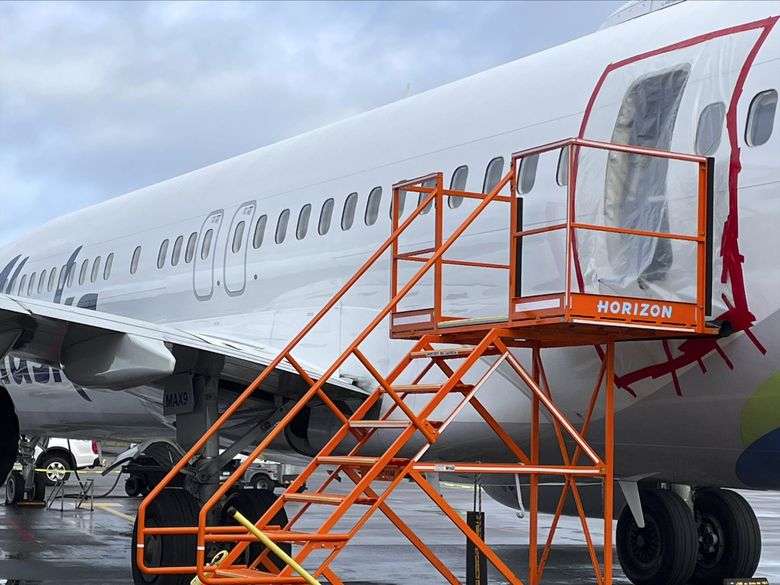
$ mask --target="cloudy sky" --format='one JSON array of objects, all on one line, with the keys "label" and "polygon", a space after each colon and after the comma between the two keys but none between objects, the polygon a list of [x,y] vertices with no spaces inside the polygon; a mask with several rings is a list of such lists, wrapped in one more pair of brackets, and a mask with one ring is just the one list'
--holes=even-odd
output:
[{"label": "cloudy sky", "polygon": [[593,32],[622,1],[528,2],[504,3],[477,2],[281,3],[246,2],[0,3],[0,244],[7,242],[53,217],[349,116]]}]

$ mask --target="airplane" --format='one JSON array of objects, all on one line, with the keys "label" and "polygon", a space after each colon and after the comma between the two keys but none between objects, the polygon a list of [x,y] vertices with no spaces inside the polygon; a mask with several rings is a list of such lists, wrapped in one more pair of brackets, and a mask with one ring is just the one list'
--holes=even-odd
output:
[{"label": "airplane", "polygon": [[[227,406],[390,233],[390,185],[443,168],[452,188],[488,192],[505,172],[510,153],[571,136],[704,155],[714,159],[712,316],[724,333],[719,339],[639,342],[620,346],[617,356],[616,474],[628,496],[638,488],[642,504],[621,512],[616,542],[623,571],[635,584],[721,583],[726,577],[753,575],[761,554],[761,534],[753,511],[735,489],[780,490],[780,300],[779,229],[780,135],[774,131],[780,70],[780,2],[628,2],[593,34],[446,85],[58,218],[0,249],[0,383],[14,402],[23,436],[173,436],[185,450],[213,423],[213,406]],[[686,204],[673,165],[643,165],[626,156],[608,164],[595,188],[607,214],[628,218],[637,226],[675,224]],[[312,377],[323,373],[351,337],[388,300],[389,266],[353,293],[314,341],[301,348],[300,359]],[[685,288],[685,254],[656,243],[638,255],[616,244],[612,253],[620,265],[615,278],[601,284],[621,290]],[[567,182],[566,166],[556,154],[520,171],[526,225],[560,220],[565,212],[554,198]],[[500,276],[469,273],[454,271],[448,302],[462,314],[485,315],[497,311],[506,287]],[[494,436],[465,411],[429,453],[456,453],[465,460],[490,461],[496,449]],[[252,399],[252,411],[236,436],[261,419],[273,422],[304,386],[297,372],[281,367]],[[491,377],[483,398],[519,442],[529,437],[529,403],[506,376]],[[310,458],[330,436],[337,421],[314,407],[276,447],[279,452]],[[506,217],[497,209],[460,246],[464,259],[493,261],[506,251]],[[599,370],[600,358],[592,347],[555,350],[549,369],[552,387],[566,387]],[[350,361],[328,380],[327,393],[346,404],[357,404],[369,393],[366,370]],[[367,344],[372,359],[386,369],[409,349],[405,341],[390,341],[387,326]],[[531,288],[557,277],[554,242],[545,242],[524,256],[538,276]],[[517,509],[519,495],[513,480],[486,477],[485,491],[500,502]],[[474,204],[452,197],[445,212],[451,222],[467,216]],[[581,395],[559,396],[563,410],[574,419],[583,407]],[[179,584],[178,576],[134,576],[136,583]]]}]

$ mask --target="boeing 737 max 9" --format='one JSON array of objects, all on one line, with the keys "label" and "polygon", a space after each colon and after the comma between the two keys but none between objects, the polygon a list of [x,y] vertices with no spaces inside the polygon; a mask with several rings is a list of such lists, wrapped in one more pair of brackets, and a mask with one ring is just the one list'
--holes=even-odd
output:
[{"label": "boeing 737 max 9", "polygon": [[[390,233],[390,185],[442,169],[454,189],[489,192],[504,173],[510,153],[572,136],[708,156],[714,159],[712,318],[720,323],[723,337],[679,342],[640,342],[621,345],[617,355],[616,475],[627,486],[641,484],[660,535],[672,540],[684,530],[698,531],[700,550],[692,559],[679,559],[686,547],[655,547],[631,530],[618,531],[621,562],[632,581],[646,584],[721,583],[724,577],[751,575],[759,562],[761,538],[752,510],[730,488],[780,489],[780,264],[775,255],[780,248],[780,133],[773,132],[780,79],[780,3],[636,2],[627,4],[594,34],[369,112],[61,217],[0,250],[0,382],[13,400],[24,436],[173,436],[186,449],[210,424],[198,393],[216,386],[220,405],[229,404]],[[607,167],[600,186],[606,214],[630,215],[641,230],[650,217],[674,224],[678,216],[673,165],[644,166],[631,156]],[[355,290],[297,356],[315,378],[324,371],[351,338],[388,300],[389,265]],[[556,155],[522,168],[520,186],[526,224],[550,222],[566,213],[553,196],[567,183],[567,164]],[[602,286],[663,289],[678,276],[680,254],[656,242],[650,256],[620,252],[622,277]],[[459,315],[496,313],[506,286],[499,276],[453,269],[447,300]],[[427,456],[489,462],[497,447],[495,436],[465,410]],[[518,442],[528,440],[529,402],[499,370],[484,389],[484,400]],[[305,387],[297,371],[280,368],[253,397],[250,421],[273,420]],[[337,421],[323,409],[311,408],[276,447],[280,451],[308,457],[327,441]],[[496,208],[459,245],[464,259],[494,261],[507,251],[507,218]],[[592,347],[556,350],[550,373],[552,387],[565,388],[598,371],[602,359]],[[328,382],[327,392],[347,408],[369,393],[368,374],[358,362],[347,362]],[[664,524],[667,497],[652,499],[661,489],[670,489],[696,508],[696,523],[683,527]],[[385,369],[408,350],[408,342],[390,341],[386,326],[363,347]],[[523,252],[540,279],[556,277],[553,241]],[[487,492],[510,507],[518,504],[514,480],[486,478]],[[462,220],[476,204],[452,197],[445,212],[447,222]],[[557,396],[567,415],[576,420],[584,412],[583,395]],[[161,574],[138,583],[184,583]]]}]

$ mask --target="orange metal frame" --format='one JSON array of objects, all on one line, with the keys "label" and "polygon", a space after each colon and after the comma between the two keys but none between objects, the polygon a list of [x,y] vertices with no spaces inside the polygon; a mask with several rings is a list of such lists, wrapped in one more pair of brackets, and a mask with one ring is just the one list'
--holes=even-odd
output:
[{"label": "orange metal frame", "polygon": [[[142,502],[138,512],[136,560],[142,571],[151,574],[196,574],[203,584],[301,583],[290,567],[276,568],[264,552],[247,565],[236,562],[256,537],[242,527],[208,525],[208,515],[250,467],[306,406],[316,400],[328,407],[343,425],[256,524],[272,541],[292,543],[300,548],[292,557],[300,564],[314,563],[310,573],[335,585],[342,583],[329,565],[374,512],[380,511],[397,527],[450,584],[460,583],[453,573],[389,506],[386,498],[405,477],[414,481],[512,585],[523,583],[424,478],[426,471],[465,474],[495,473],[528,476],[530,511],[529,584],[539,584],[549,557],[559,519],[569,496],[574,500],[598,584],[612,583],[612,520],[614,463],[614,353],[617,340],[711,333],[703,324],[706,227],[706,158],[579,140],[567,140],[513,155],[511,169],[487,195],[445,189],[442,172],[393,185],[392,234],[241,395]],[[442,270],[445,264],[507,270],[513,292],[516,269],[515,240],[528,235],[516,226],[516,162],[532,154],[564,147],[570,148],[570,184],[574,183],[576,148],[591,147],[685,160],[702,165],[705,180],[700,185],[698,286],[695,319],[688,324],[621,319],[617,328],[610,321],[584,323],[569,281],[559,311],[543,309],[530,317],[513,313],[505,322],[440,325],[455,318],[442,315]],[[219,431],[282,361],[287,361],[310,387],[201,509],[197,527],[153,527],[146,524],[147,507]],[[391,298],[317,381],[312,379],[292,355],[302,340],[388,250],[392,253]],[[556,404],[542,363],[542,348],[598,342],[604,349],[604,357],[583,424],[578,429]],[[503,463],[430,462],[422,459],[465,406],[473,407],[506,446],[508,460]],[[510,265],[447,259],[445,253],[492,202],[509,203],[512,213]],[[512,369],[531,398],[531,420],[525,449],[504,429],[476,396],[488,378],[504,362]],[[328,379],[350,358],[358,359],[378,385],[353,414],[344,414],[324,390]],[[196,535],[196,565],[151,567],[144,564],[144,541],[149,536],[170,536]],[[361,343],[388,318],[392,336],[415,340],[408,352],[388,375],[383,375],[360,348]],[[604,491],[604,548],[600,555],[591,536],[577,482],[578,478],[601,478]],[[563,477],[564,484],[552,524],[540,553],[538,513],[540,479],[554,476]],[[400,253],[399,238],[431,204],[435,210],[432,248]],[[477,205],[449,236],[444,235],[443,211],[445,195],[476,199]],[[434,277],[433,308],[398,312],[397,306],[431,269]],[[540,416],[543,411],[551,421],[560,452],[553,461],[542,462],[540,445],[543,438]],[[314,504],[333,506],[333,512],[314,533],[296,530],[299,521]],[[586,439],[603,386],[604,444],[600,454]],[[378,432],[398,434],[380,456],[366,456],[363,451]],[[230,543],[233,549],[217,567],[206,560],[206,543]],[[567,229],[570,251],[574,229],[603,229],[574,222],[574,186],[569,186],[570,210],[566,224],[548,229]],[[347,511],[358,504],[366,510],[348,531],[332,532]],[[285,526],[271,526],[272,519],[287,503],[303,504]],[[408,191],[422,194],[416,208],[402,222],[400,202]],[[322,466],[332,469],[323,483],[312,491],[298,493]],[[331,493],[326,490],[340,474],[355,483],[350,493]],[[400,262],[417,262],[421,267],[401,286],[397,271]],[[466,378],[478,360],[492,361],[485,374],[472,384]],[[449,395],[461,395],[441,421],[430,419]],[[530,369],[521,363],[511,349],[517,347],[530,349]],[[424,394],[430,399],[416,412],[405,399]],[[411,440],[418,444],[423,444],[411,458],[398,456]],[[379,419],[366,419],[383,400],[388,406]],[[414,376],[408,369],[420,359],[424,364]],[[388,484],[380,493],[372,485],[379,480]],[[316,551],[324,551],[324,560],[310,560]],[[527,299],[509,298],[510,307]],[[608,228],[623,233],[645,233]],[[562,337],[560,323],[568,326]],[[500,194],[509,186],[510,196]],[[652,233],[654,237],[677,237]]]}]

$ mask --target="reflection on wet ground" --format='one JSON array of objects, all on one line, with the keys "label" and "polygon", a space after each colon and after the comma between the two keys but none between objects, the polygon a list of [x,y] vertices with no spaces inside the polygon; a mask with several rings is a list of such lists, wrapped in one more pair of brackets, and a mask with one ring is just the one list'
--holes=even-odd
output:
[{"label": "reflection on wet ground", "polygon": [[[95,511],[74,510],[74,500],[66,500],[64,512],[60,512],[58,503],[54,509],[0,507],[0,585],[23,585],[130,584],[130,539],[137,500],[124,497],[110,497],[96,501]],[[389,585],[405,583],[440,583],[442,579],[412,546],[384,518],[376,517],[369,521],[359,535],[336,560],[333,567],[347,585]],[[424,495],[411,484],[403,484],[389,499],[389,503],[459,578],[464,578],[465,555],[462,535],[432,506]],[[486,513],[487,539],[496,552],[523,578],[526,563],[528,520],[517,518],[513,512],[487,498],[483,498],[483,509]],[[562,543],[551,556],[545,584],[595,583],[585,548],[581,544],[579,521],[571,518],[563,520],[558,542]],[[763,554],[758,574],[780,585],[780,494],[745,492],[758,515],[763,531]],[[442,485],[444,495],[453,506],[464,512],[472,506],[472,490],[463,487]],[[97,492],[111,487],[112,479],[99,478]],[[491,568],[490,584],[499,585],[505,580]],[[615,583],[629,583],[617,569]],[[597,541],[601,536],[594,522],[593,526]]]}]

